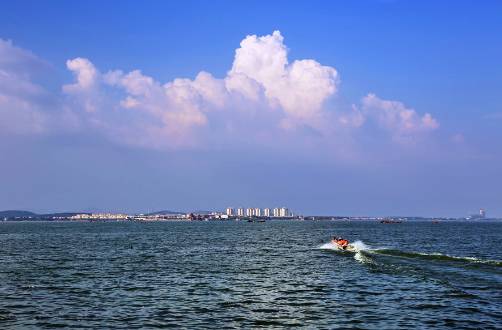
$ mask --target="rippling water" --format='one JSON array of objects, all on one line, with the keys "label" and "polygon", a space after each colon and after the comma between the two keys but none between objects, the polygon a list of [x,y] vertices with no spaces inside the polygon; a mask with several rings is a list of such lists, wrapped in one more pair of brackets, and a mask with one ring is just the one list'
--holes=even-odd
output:
[{"label": "rippling water", "polygon": [[[196,328],[288,327],[389,329],[396,328],[502,328],[502,223],[407,223],[392,225],[369,222],[287,222],[273,221],[266,223],[230,222],[84,223],[53,222],[49,223],[0,223],[0,328],[58,327],[123,328],[175,327]],[[326,244],[336,234],[358,241],[359,253],[333,251]]]}]

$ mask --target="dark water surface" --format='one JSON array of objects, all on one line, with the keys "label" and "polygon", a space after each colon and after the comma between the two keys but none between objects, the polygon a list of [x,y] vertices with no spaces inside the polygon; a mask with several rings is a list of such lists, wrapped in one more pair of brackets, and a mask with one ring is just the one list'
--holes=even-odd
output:
[{"label": "dark water surface", "polygon": [[[479,329],[502,328],[502,223],[430,223],[422,222],[388,225],[371,222],[288,222],[273,221],[266,223],[229,222],[86,223],[49,222],[41,223],[0,223],[0,328],[148,328],[170,326],[176,328],[235,328],[284,327],[385,329],[404,328],[454,328]],[[358,253],[337,252],[324,245],[333,234],[345,236],[364,249]]]}]

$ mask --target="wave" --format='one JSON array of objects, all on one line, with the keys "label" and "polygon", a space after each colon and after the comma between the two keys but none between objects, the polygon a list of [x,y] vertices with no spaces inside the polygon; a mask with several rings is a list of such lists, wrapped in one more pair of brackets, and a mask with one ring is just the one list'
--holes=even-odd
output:
[{"label": "wave", "polygon": [[438,253],[431,253],[411,252],[403,251],[395,249],[376,249],[371,251],[371,253],[399,257],[408,258],[412,259],[413,258],[427,260],[459,262],[476,263],[481,264],[485,264],[495,266],[502,267],[502,261],[496,260],[481,259],[474,257],[466,257],[454,256],[446,254]]}]

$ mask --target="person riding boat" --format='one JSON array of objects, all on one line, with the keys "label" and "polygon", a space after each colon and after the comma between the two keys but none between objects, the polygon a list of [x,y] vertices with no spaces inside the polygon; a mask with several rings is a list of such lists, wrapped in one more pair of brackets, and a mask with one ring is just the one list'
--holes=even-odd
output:
[{"label": "person riding boat", "polygon": [[349,241],[345,239],[340,239],[338,242],[339,245],[344,249],[346,249],[349,244]]},{"label": "person riding boat", "polygon": [[345,250],[349,244],[349,242],[348,240],[341,237],[333,237],[333,242],[335,243],[343,249]]}]

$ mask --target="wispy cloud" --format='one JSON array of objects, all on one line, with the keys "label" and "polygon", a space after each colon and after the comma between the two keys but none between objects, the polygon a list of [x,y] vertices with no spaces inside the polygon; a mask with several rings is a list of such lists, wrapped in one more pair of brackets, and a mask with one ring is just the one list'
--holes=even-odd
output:
[{"label": "wispy cloud", "polygon": [[494,112],[496,113],[491,113],[484,116],[485,119],[489,119],[502,120],[502,112]]},{"label": "wispy cloud", "polygon": [[46,64],[43,61],[29,51],[14,46],[12,42],[0,39],[0,130],[4,133],[38,133],[44,130],[46,118],[45,114],[42,110],[47,100],[47,92],[44,88],[33,81],[33,73]]},{"label": "wispy cloud", "polygon": [[407,140],[410,136],[434,130],[439,128],[439,122],[428,113],[421,116],[413,109],[405,106],[402,102],[382,99],[372,93],[370,93],[362,99],[362,108],[365,115],[375,119],[380,126],[390,132],[393,137],[399,141]]}]

